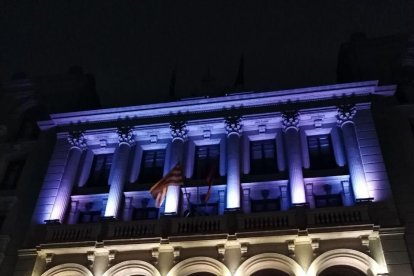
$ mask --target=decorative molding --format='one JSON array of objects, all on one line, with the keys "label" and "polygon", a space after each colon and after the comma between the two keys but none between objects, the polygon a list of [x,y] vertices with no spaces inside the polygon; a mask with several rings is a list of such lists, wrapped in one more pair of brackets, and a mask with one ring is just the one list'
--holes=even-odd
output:
[{"label": "decorative molding", "polygon": [[116,257],[117,251],[115,250],[110,250],[108,254],[108,266],[111,266]]},{"label": "decorative molding", "polygon": [[88,251],[87,254],[88,266],[91,271],[93,268],[94,263],[95,259],[95,252],[93,251]]},{"label": "decorative molding", "polygon": [[320,240],[321,239],[312,239],[311,241],[311,245],[313,252],[313,256],[315,257],[319,254]]},{"label": "decorative molding", "polygon": [[45,256],[46,267],[47,266],[49,266],[52,262],[55,255],[54,253],[47,253]]},{"label": "decorative molding", "polygon": [[282,123],[284,132],[291,128],[298,130],[299,122],[299,112],[296,110],[292,110],[290,111],[286,111],[282,113]]},{"label": "decorative molding", "polygon": [[178,139],[186,140],[184,139],[186,139],[188,135],[187,122],[182,120],[178,120],[170,123],[170,129],[173,140]]},{"label": "decorative molding", "polygon": [[242,121],[240,116],[234,115],[236,116],[227,116],[225,119],[225,128],[227,132],[227,135],[229,135],[233,133],[240,135],[242,130]]},{"label": "decorative molding", "polygon": [[131,146],[135,143],[133,131],[132,127],[128,126],[122,126],[117,129],[117,131],[119,143],[120,144],[124,143],[129,145]]},{"label": "decorative molding", "polygon": [[342,125],[348,122],[352,122],[353,119],[357,111],[355,105],[353,104],[342,104],[344,105],[339,105],[337,109],[337,120],[338,126],[342,127]]},{"label": "decorative molding", "polygon": [[175,265],[179,260],[179,259],[181,252],[181,248],[179,247],[174,247],[173,254],[174,261],[173,262]]},{"label": "decorative molding", "polygon": [[151,252],[152,257],[153,259],[152,263],[155,265],[158,265],[159,251],[159,249],[157,248],[153,248]]},{"label": "decorative molding", "polygon": [[86,143],[86,139],[83,131],[70,131],[68,136],[67,139],[72,148],[77,148],[82,150],[86,149],[87,145]]},{"label": "decorative molding", "polygon": [[288,239],[287,244],[289,255],[291,258],[295,258],[295,241],[293,240],[289,240]]},{"label": "decorative molding", "polygon": [[224,244],[219,245],[217,246],[217,250],[219,257],[218,259],[223,262],[224,262],[225,252],[225,248]]},{"label": "decorative molding", "polygon": [[246,254],[248,251],[248,243],[242,243],[240,247],[241,256],[241,260],[244,261],[246,258]]}]

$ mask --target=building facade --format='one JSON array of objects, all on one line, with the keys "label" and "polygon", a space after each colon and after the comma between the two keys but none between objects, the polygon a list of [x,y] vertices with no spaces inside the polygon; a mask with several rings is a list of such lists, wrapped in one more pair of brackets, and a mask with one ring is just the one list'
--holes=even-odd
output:
[{"label": "building facade", "polygon": [[[106,276],[141,275],[413,275],[405,244],[404,229],[399,220],[382,155],[372,114],[372,107],[376,100],[394,96],[396,86],[378,86],[377,82],[371,81],[280,91],[229,94],[223,97],[188,99],[166,103],[78,112],[53,114],[50,120],[38,122],[42,131],[56,136],[55,144],[33,214],[31,227],[24,248],[19,251],[19,260],[14,275],[102,275]],[[151,186],[178,164],[182,166],[184,185],[169,185],[164,203],[158,209],[149,191]]]}]

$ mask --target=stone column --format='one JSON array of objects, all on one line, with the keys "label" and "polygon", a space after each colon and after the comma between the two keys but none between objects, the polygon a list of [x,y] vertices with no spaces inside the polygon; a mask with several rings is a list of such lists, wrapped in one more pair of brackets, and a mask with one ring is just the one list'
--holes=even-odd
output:
[{"label": "stone column", "polygon": [[240,139],[242,127],[241,122],[241,118],[238,116],[230,116],[225,119],[225,126],[227,133],[227,179],[226,202],[226,208],[231,209],[240,208],[240,146]]},{"label": "stone column", "polygon": [[361,157],[360,152],[358,141],[355,129],[355,125],[353,119],[356,113],[356,109],[354,105],[350,104],[338,106],[338,112],[337,117],[338,121],[338,125],[342,130],[345,149],[349,170],[352,185],[354,193],[356,199],[367,199],[370,197],[365,177],[365,174]]},{"label": "stone column", "polygon": [[50,220],[58,221],[62,224],[65,217],[66,211],[70,203],[70,198],[75,182],[79,167],[79,165],[83,151],[86,147],[86,141],[82,132],[78,131],[69,133],[68,141],[71,146],[67,159],[66,165],[64,171],[57,194],[56,198],[51,214]]},{"label": "stone column", "polygon": [[305,191],[302,167],[302,159],[301,148],[298,124],[299,126],[299,113],[296,111],[283,112],[282,116],[283,122],[282,120],[284,134],[287,158],[288,164],[289,178],[289,182],[291,198],[291,203],[295,205],[296,204],[302,204],[306,203]]},{"label": "stone column", "polygon": [[105,212],[105,217],[110,217],[117,218],[122,201],[122,195],[124,186],[127,176],[127,172],[129,156],[131,148],[134,143],[133,131],[131,127],[126,126],[118,128],[117,132],[119,140],[119,146],[117,150],[117,154],[113,164],[114,167],[112,171],[112,175],[110,179],[110,188],[107,202]]},{"label": "stone column", "polygon": [[[169,172],[176,164],[183,164],[183,160],[184,144],[187,137],[188,132],[185,121],[175,121],[170,124],[171,133],[172,137],[171,149],[169,167]],[[171,214],[178,214],[178,207],[180,196],[180,186],[170,185],[167,191],[164,213]]]}]

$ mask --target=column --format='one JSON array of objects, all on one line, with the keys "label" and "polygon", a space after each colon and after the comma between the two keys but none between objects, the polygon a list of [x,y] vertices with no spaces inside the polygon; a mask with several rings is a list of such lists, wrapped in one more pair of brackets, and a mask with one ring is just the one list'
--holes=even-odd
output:
[{"label": "column", "polygon": [[302,204],[306,203],[305,191],[302,167],[301,147],[298,127],[299,123],[299,113],[296,111],[287,111],[282,114],[282,120],[284,134],[287,158],[288,163],[289,179],[291,199],[291,204]]},{"label": "column", "polygon": [[[184,144],[187,137],[188,132],[185,121],[175,121],[170,123],[170,127],[172,138],[170,158],[169,167],[169,171],[177,164],[183,164],[183,158]],[[181,187],[174,185],[169,185],[167,192],[164,213],[170,214],[174,214],[174,215],[178,213],[178,206],[180,197],[180,193]]]},{"label": "column", "polygon": [[79,165],[83,151],[86,147],[86,141],[82,132],[78,131],[74,131],[69,134],[68,139],[69,144],[70,143],[71,147],[68,155],[66,164],[59,187],[54,205],[51,214],[50,220],[58,221],[62,223],[65,216],[66,211],[70,203],[70,198],[75,182],[78,171]]},{"label": "column", "polygon": [[238,116],[230,116],[225,119],[225,126],[227,133],[227,179],[226,202],[226,208],[229,209],[240,208],[240,142],[240,138],[242,127],[241,122],[241,118]]},{"label": "column", "polygon": [[338,112],[337,117],[338,121],[338,125],[342,130],[345,149],[349,170],[352,185],[354,193],[356,199],[367,199],[370,197],[365,177],[365,174],[361,157],[360,152],[358,141],[355,129],[355,125],[353,119],[356,113],[355,105],[349,104],[338,106]]},{"label": "column", "polygon": [[117,132],[119,140],[119,146],[117,150],[117,156],[114,161],[113,165],[112,175],[110,178],[110,188],[107,202],[105,212],[105,217],[110,217],[117,218],[122,201],[122,197],[124,185],[126,180],[129,156],[131,148],[134,143],[133,131],[131,127],[125,126],[118,128]]}]

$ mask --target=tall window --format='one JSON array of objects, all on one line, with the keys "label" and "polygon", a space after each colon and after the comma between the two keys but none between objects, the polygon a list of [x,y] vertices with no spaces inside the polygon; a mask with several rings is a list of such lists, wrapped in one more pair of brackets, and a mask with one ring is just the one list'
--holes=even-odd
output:
[{"label": "tall window", "polygon": [[277,164],[277,160],[275,144],[275,140],[264,140],[260,141],[250,141],[250,174],[267,174],[274,173],[278,171]]},{"label": "tall window", "polygon": [[165,160],[165,150],[148,150],[143,152],[140,172],[139,177],[139,182],[146,183],[157,181],[162,177]]},{"label": "tall window", "polygon": [[17,185],[19,179],[25,163],[25,159],[16,159],[18,160],[13,160],[8,163],[4,176],[0,184],[0,189],[15,189]]},{"label": "tall window", "polygon": [[276,211],[280,210],[280,200],[278,199],[263,199],[261,200],[251,200],[251,211],[254,212],[259,212]]},{"label": "tall window", "polygon": [[219,154],[220,148],[218,144],[216,145],[212,145],[198,146],[196,147],[195,156],[194,168],[193,177],[195,179],[206,179],[209,174],[213,169],[217,175],[217,169],[219,162]]},{"label": "tall window", "polygon": [[95,155],[94,157],[92,166],[89,178],[87,184],[88,187],[101,187],[106,186],[108,185],[108,181],[110,170],[112,164],[113,154],[102,154],[98,155]]},{"label": "tall window", "polygon": [[336,167],[336,164],[333,151],[330,135],[317,135],[313,136],[307,136],[308,142],[309,153],[310,163],[310,168],[319,170],[320,169],[331,169]]}]

